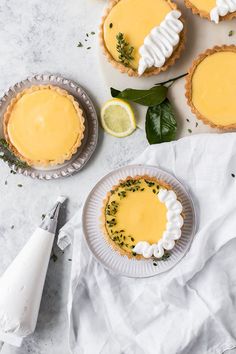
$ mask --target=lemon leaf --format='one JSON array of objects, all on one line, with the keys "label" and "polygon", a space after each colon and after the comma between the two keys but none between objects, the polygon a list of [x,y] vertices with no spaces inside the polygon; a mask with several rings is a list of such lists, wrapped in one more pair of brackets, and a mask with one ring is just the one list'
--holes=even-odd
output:
[{"label": "lemon leaf", "polygon": [[165,99],[167,95],[168,89],[167,87],[163,86],[155,86],[150,89],[146,90],[141,90],[128,88],[123,91],[120,91],[113,88],[110,89],[112,97],[120,98],[123,99],[128,100],[141,105],[148,106],[153,106],[161,104]]}]

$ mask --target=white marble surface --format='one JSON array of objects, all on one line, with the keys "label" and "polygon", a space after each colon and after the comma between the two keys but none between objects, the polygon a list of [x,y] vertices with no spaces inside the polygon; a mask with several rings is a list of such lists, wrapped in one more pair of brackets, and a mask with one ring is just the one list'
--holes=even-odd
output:
[{"label": "white marble surface", "polygon": [[[1,0],[0,7],[0,96],[11,85],[33,74],[40,73],[59,73],[80,83],[88,92],[99,110],[100,104],[109,98],[109,90],[104,81],[97,56],[97,36],[100,18],[105,2],[101,0]],[[63,194],[68,196],[69,200],[60,221],[61,225],[72,216],[91,188],[98,179],[112,169],[130,162],[135,157],[142,152],[147,145],[144,132],[139,129],[130,137],[121,140],[105,135],[100,129],[98,147],[90,162],[81,172],[71,178],[47,182],[37,181],[18,175],[10,174],[8,167],[0,161],[0,275],[22,247],[31,234],[35,227],[41,220],[41,215],[51,206],[58,195]],[[5,346],[0,353],[7,354],[15,353],[20,354],[32,353],[37,354],[69,354],[66,338],[66,305],[70,267],[70,249],[63,254],[55,247],[54,251],[59,259],[55,262],[51,261],[46,282],[36,331],[34,335],[25,340],[21,349]],[[82,48],[77,48],[77,43],[84,40],[90,31],[95,31],[97,35],[89,36],[87,44]],[[22,187],[17,186],[22,183]]]}]

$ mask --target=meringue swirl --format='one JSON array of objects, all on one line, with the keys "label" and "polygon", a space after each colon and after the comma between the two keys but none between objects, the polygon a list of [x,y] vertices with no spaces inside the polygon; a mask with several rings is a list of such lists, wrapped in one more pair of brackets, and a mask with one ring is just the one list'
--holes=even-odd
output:
[{"label": "meringue swirl", "polygon": [[177,195],[173,190],[169,190],[161,188],[158,194],[158,198],[160,202],[164,203],[167,209],[167,222],[166,229],[158,243],[150,245],[147,241],[142,241],[137,243],[133,250],[136,253],[141,255],[145,258],[150,258],[154,256],[156,258],[161,258],[164,254],[165,250],[169,250],[173,249],[175,245],[175,241],[181,237],[181,229],[183,225],[184,221],[181,215],[183,208],[181,203],[177,199]]},{"label": "meringue swirl", "polygon": [[144,44],[140,47],[139,52],[141,56],[139,61],[138,74],[141,75],[144,73],[147,68],[154,67],[162,67],[165,63],[167,58],[171,56],[180,39],[179,33],[183,30],[183,23],[179,19],[182,13],[176,10],[173,10],[167,14],[163,22],[161,22],[160,26],[154,27],[151,31],[149,35],[144,38]]},{"label": "meringue swirl", "polygon": [[218,24],[221,16],[225,16],[229,13],[235,12],[236,10],[236,0],[216,0],[216,6],[211,10],[210,15],[211,20],[217,24]]}]

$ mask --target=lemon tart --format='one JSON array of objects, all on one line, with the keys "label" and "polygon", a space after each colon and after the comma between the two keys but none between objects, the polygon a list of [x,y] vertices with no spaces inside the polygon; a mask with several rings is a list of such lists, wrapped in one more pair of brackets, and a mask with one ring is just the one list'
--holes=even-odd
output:
[{"label": "lemon tart", "polygon": [[166,70],[169,66],[173,65],[184,47],[184,25],[182,16],[175,3],[169,0],[111,0],[103,18],[100,28],[100,42],[104,53],[111,64],[122,72],[132,76],[146,76],[155,75]]},{"label": "lemon tart", "polygon": [[189,106],[194,114],[205,123],[215,128],[226,130],[230,130],[236,128],[236,102],[235,98],[236,76],[236,46],[231,45],[218,47],[218,46],[208,50],[197,58],[193,64],[186,79],[186,95]]},{"label": "lemon tart", "polygon": [[18,93],[16,97],[12,99],[4,115],[3,124],[5,138],[8,144],[10,149],[16,156],[30,165],[43,166],[60,164],[71,158],[81,144],[85,131],[83,113],[75,99],[66,91],[56,86],[43,85],[41,86],[33,86]]},{"label": "lemon tart", "polygon": [[199,14],[202,18],[206,18],[216,23],[219,23],[219,21],[230,19],[234,18],[236,15],[236,1],[234,0],[185,0],[185,3],[187,7],[191,9],[194,14]]},{"label": "lemon tart", "polygon": [[169,185],[153,177],[145,176],[137,176],[135,177],[128,177],[117,185],[107,194],[102,211],[102,226],[104,235],[111,246],[122,255],[126,255],[130,258],[135,257],[139,259],[146,258],[162,258],[166,250],[170,250],[175,246],[175,242],[181,237],[181,229],[183,225],[182,206],[175,193]]}]

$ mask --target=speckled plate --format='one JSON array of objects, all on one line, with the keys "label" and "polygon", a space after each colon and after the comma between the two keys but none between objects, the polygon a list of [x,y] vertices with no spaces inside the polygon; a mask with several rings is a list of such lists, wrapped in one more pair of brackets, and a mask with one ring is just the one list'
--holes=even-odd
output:
[{"label": "speckled plate", "polygon": [[[140,278],[153,276],[166,271],[173,267],[184,257],[190,246],[195,233],[195,213],[193,203],[189,194],[181,183],[172,175],[154,166],[136,165],[130,165],[118,169],[108,174],[99,181],[90,193],[85,203],[82,218],[84,234],[89,248],[97,260],[107,268],[114,272],[124,276]],[[153,176],[164,181],[172,186],[183,206],[184,221],[184,225],[182,229],[182,235],[176,244],[174,248],[170,253],[170,257],[164,261],[157,261],[157,266],[153,266],[153,260],[137,260],[134,258],[130,259],[125,256],[121,256],[118,252],[114,251],[101,232],[100,218],[103,201],[108,191],[122,179],[124,179],[128,176],[136,176],[138,175],[146,175]]]},{"label": "speckled plate", "polygon": [[[90,158],[96,147],[98,136],[98,121],[96,111],[91,100],[87,94],[78,84],[73,81],[54,74],[42,74],[40,75],[36,75],[20,82],[11,87],[0,100],[0,119],[3,119],[3,115],[12,98],[20,91],[33,85],[37,85],[48,84],[55,85],[64,89],[74,96],[74,97],[79,103],[83,111],[85,119],[85,135],[83,141],[76,154],[68,161],[63,164],[47,168],[29,167],[31,168],[22,168],[9,164],[10,168],[18,173],[38,179],[48,180],[71,176],[81,170]],[[2,127],[2,123],[1,125],[0,136],[3,137]]]}]

